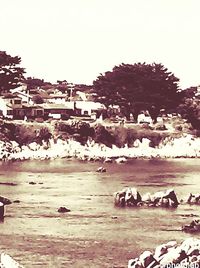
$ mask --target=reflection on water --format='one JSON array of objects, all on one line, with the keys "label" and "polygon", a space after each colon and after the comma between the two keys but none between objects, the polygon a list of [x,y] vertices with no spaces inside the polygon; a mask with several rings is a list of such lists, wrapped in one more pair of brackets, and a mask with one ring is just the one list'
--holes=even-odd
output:
[{"label": "reflection on water", "polygon": [[[0,194],[12,200],[19,200],[21,203],[14,203],[6,207],[6,215],[4,222],[0,223],[1,233],[1,240],[0,249],[4,250],[27,267],[127,267],[128,259],[137,255],[145,249],[152,249],[157,245],[166,241],[175,239],[179,241],[191,235],[180,232],[181,225],[191,220],[187,215],[192,214],[197,217],[200,213],[197,206],[182,205],[175,209],[171,210],[156,208],[128,208],[122,209],[113,207],[113,193],[127,186],[136,186],[141,194],[173,187],[179,198],[186,198],[190,192],[198,192],[200,167],[198,159],[181,160],[179,159],[171,161],[161,160],[132,160],[125,164],[105,164],[107,173],[95,173],[99,163],[88,163],[64,160],[21,162],[8,164],[3,163],[0,167]],[[70,209],[71,213],[59,214],[56,210],[61,206],[65,206]]]}]

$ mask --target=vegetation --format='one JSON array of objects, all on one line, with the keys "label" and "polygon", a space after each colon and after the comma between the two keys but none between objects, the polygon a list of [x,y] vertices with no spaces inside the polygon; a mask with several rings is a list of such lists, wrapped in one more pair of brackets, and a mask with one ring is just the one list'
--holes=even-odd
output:
[{"label": "vegetation", "polygon": [[[117,104],[120,108],[119,116],[126,116],[128,120],[131,112],[136,120],[141,110],[148,110],[155,124],[158,115],[161,109],[165,109],[165,112],[179,112],[183,118],[187,119],[196,130],[200,130],[200,101],[197,97],[198,87],[191,87],[181,91],[178,86],[179,80],[177,77],[161,64],[154,63],[150,64],[144,63],[137,63],[133,64],[123,64],[116,66],[110,71],[99,75],[93,83],[93,87],[81,84],[75,85],[74,89],[88,93],[93,100],[103,102],[108,108],[103,114],[104,118],[113,116],[113,110],[108,107]],[[55,87],[65,94],[69,88],[69,83],[65,80],[59,80],[54,85],[41,79],[32,77],[24,78],[24,68],[20,67],[21,58],[17,56],[10,56],[4,51],[0,51],[0,94],[11,94],[9,91],[19,86],[23,82],[27,84],[28,89],[33,89],[40,87],[48,92],[54,92]],[[84,143],[88,137],[92,137],[97,142],[102,142],[106,144],[110,144],[114,143],[120,146],[125,143],[132,145],[134,139],[137,135],[130,130],[115,129],[115,132],[111,132],[98,124],[93,130],[88,124],[79,122],[73,126],[59,125],[60,128],[69,135],[75,135],[77,139]],[[34,104],[40,104],[44,102],[43,98],[36,92],[33,98]],[[2,131],[1,136],[4,137],[4,131],[8,131],[5,136],[12,136],[10,130],[1,126]],[[29,140],[30,132],[25,135],[26,131],[21,135],[24,139],[23,143]],[[184,128],[180,125],[175,128],[180,131]],[[159,126],[160,130],[164,130],[163,126]],[[62,119],[68,119],[67,117],[65,118],[62,115]]]},{"label": "vegetation", "polygon": [[148,109],[153,119],[155,120],[161,108],[168,109],[173,109],[180,103],[181,95],[178,91],[178,85],[179,79],[170,72],[161,64],[155,64],[138,63],[133,65],[129,64],[122,64],[113,68],[113,70],[100,75],[93,83],[94,89],[102,102],[107,106],[115,104],[119,105],[124,112],[124,114],[128,117],[131,111],[136,119],[140,111]]},{"label": "vegetation", "polygon": [[16,141],[20,146],[24,145],[28,145],[29,143],[36,142],[39,144],[42,144],[42,141],[48,142],[52,135],[47,127],[37,127],[33,125],[27,125],[11,123],[2,123],[0,126],[0,140],[5,141]]},{"label": "vegetation", "polygon": [[44,100],[39,94],[35,94],[37,95],[34,95],[32,99],[35,104],[40,104],[44,103]]},{"label": "vegetation", "polygon": [[28,89],[34,89],[38,87],[43,87],[48,86],[46,87],[51,86],[52,88],[52,84],[49,82],[45,82],[44,79],[42,79],[29,77],[25,79],[24,78],[24,83],[26,84]]},{"label": "vegetation", "polygon": [[10,89],[13,89],[19,86],[21,81],[23,80],[24,68],[19,67],[20,61],[21,63],[21,58],[17,56],[13,56],[15,57],[9,55],[4,51],[0,51],[0,93],[9,92]]},{"label": "vegetation", "polygon": [[[142,140],[143,138],[147,138],[151,141],[150,146],[154,147],[158,145],[162,139],[163,139],[170,134],[168,133],[155,132],[148,128],[143,128],[143,126],[135,128],[127,128],[119,126],[120,127],[105,127],[99,124],[95,125],[94,127],[90,127],[90,125],[86,123],[78,122],[71,124],[61,122],[57,124],[56,128],[62,135],[62,137],[68,138],[70,137],[75,139],[83,144],[85,144],[88,138],[92,138],[95,142],[100,144],[104,144],[109,147],[112,147],[113,144],[120,148],[126,144],[130,147],[132,147],[136,139]],[[66,136],[62,134],[67,134]]]},{"label": "vegetation", "polygon": [[187,119],[192,125],[194,129],[200,130],[200,100],[198,99],[189,98],[185,98],[183,101],[183,103],[179,105],[178,110],[182,117]]}]

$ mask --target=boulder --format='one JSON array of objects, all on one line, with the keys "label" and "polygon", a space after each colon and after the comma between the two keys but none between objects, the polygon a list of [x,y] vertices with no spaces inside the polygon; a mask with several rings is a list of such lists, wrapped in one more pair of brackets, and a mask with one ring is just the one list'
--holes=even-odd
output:
[{"label": "boulder", "polygon": [[71,210],[65,207],[60,207],[58,210],[59,213],[64,213],[72,211]]},{"label": "boulder", "polygon": [[125,205],[125,201],[126,189],[122,189],[124,190],[114,193],[114,204],[115,206],[124,207]]},{"label": "boulder", "polygon": [[4,197],[0,196],[0,202],[4,204],[5,205],[7,205],[12,204],[11,200],[8,199]]},{"label": "boulder", "polygon": [[164,266],[168,264],[175,264],[179,263],[186,258],[187,258],[186,252],[179,247],[175,248],[171,248],[163,257],[160,261],[160,265],[163,266]]},{"label": "boulder", "polygon": [[186,225],[182,226],[182,231],[193,233],[194,232],[200,232],[200,224],[199,220],[194,220],[188,225]]},{"label": "boulder", "polygon": [[112,163],[113,162],[111,158],[105,158],[104,162],[107,163]]},{"label": "boulder", "polygon": [[122,206],[120,207],[127,206],[135,206],[142,201],[141,195],[139,193],[136,188],[126,188],[121,191],[114,193],[114,202],[115,206]]},{"label": "boulder", "polygon": [[128,268],[144,268],[142,265],[142,264],[139,260],[138,258],[134,258],[136,259],[132,259],[128,261]]},{"label": "boulder", "polygon": [[173,189],[169,189],[169,190],[157,192],[151,196],[151,199],[155,206],[172,207],[177,207],[179,203],[176,195]]},{"label": "boulder", "polygon": [[1,221],[4,217],[4,205],[1,201],[0,203],[0,219]]},{"label": "boulder", "polygon": [[185,251],[187,255],[191,255],[193,251],[197,249],[200,250],[200,240],[195,238],[189,238],[185,240],[180,246],[181,249]]},{"label": "boulder", "polygon": [[126,163],[127,161],[128,160],[124,157],[120,157],[115,160],[115,162],[119,164],[120,163]]},{"label": "boulder", "polygon": [[106,168],[105,168],[101,166],[102,167],[100,167],[95,171],[97,172],[101,172],[99,173],[106,172]]},{"label": "boulder", "polygon": [[188,238],[181,245],[177,245],[176,241],[171,241],[167,243],[161,245],[156,248],[154,255],[149,251],[145,251],[137,258],[129,260],[128,264],[128,268],[157,268],[164,267],[162,268],[173,267],[199,267],[200,263],[200,239]]},{"label": "boulder", "polygon": [[163,257],[168,251],[171,248],[175,247],[177,243],[175,242],[177,241],[171,241],[165,244],[160,245],[155,249],[154,258],[158,261],[160,261]]},{"label": "boulder", "polygon": [[5,253],[1,253],[0,258],[0,267],[3,267],[8,268],[6,267],[13,268],[22,268],[24,267],[17,262],[9,255]]},{"label": "boulder", "polygon": [[191,192],[187,200],[187,203],[192,204],[200,204],[200,194],[193,194]]},{"label": "boulder", "polygon": [[136,188],[129,188],[126,190],[125,199],[125,204],[128,206],[136,206],[138,203],[142,201],[141,195],[139,193]]},{"label": "boulder", "polygon": [[155,258],[154,258],[153,254],[149,251],[145,251],[140,255],[139,260],[141,263],[143,267],[149,267],[149,266],[153,267],[159,264]]}]

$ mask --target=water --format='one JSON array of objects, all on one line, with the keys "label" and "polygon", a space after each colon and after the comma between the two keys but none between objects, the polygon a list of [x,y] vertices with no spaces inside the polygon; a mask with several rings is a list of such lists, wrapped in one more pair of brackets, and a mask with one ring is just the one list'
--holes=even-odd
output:
[{"label": "water", "polygon": [[[171,210],[158,208],[114,208],[113,203],[113,193],[127,186],[136,186],[141,194],[174,188],[179,198],[187,198],[190,192],[197,193],[200,185],[199,179],[200,167],[198,159],[179,159],[171,161],[163,160],[133,160],[125,164],[105,164],[107,173],[97,173],[96,170],[101,163],[88,163],[63,159],[52,161],[30,161],[7,164],[3,163],[0,166],[0,194],[12,200],[20,200],[20,203],[14,203],[6,207],[5,220],[0,224],[1,236],[0,250],[5,251],[26,267],[118,267],[127,267],[127,263],[130,258],[135,257],[145,250],[153,250],[157,245],[170,240],[180,241],[192,235],[179,231],[182,225],[191,221],[192,217],[186,217],[190,214],[200,215],[198,206],[181,205],[176,209]],[[61,206],[65,206],[72,211],[64,214],[57,213],[57,209]],[[7,182],[17,183],[15,186],[4,185]],[[36,182],[33,186],[30,182]]]}]

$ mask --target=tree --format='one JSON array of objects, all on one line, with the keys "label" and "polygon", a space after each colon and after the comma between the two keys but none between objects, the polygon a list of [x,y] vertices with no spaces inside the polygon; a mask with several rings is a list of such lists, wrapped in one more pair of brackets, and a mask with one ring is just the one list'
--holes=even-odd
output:
[{"label": "tree", "polygon": [[44,100],[39,94],[35,94],[37,95],[34,95],[32,99],[35,104],[40,104],[44,103]]},{"label": "tree", "polygon": [[13,57],[9,55],[4,51],[0,51],[0,93],[8,92],[11,89],[13,89],[19,86],[20,86],[20,82],[23,80],[24,68],[19,67],[19,65],[21,62],[21,58],[17,56]]},{"label": "tree", "polygon": [[200,130],[200,100],[196,98],[196,99],[189,98],[185,98],[183,102],[183,103],[180,104],[177,109],[180,114],[181,114],[183,118],[187,119],[187,121],[191,123],[192,127],[195,129]]},{"label": "tree", "polygon": [[119,105],[124,110],[126,110],[126,116],[132,112],[136,119],[140,110],[148,109],[151,114],[151,111],[155,120],[161,108],[170,109],[175,108],[180,101],[180,95],[178,92],[178,85],[179,79],[170,72],[161,64],[155,64],[137,63],[133,65],[129,64],[122,64],[113,68],[113,70],[100,75],[93,83],[94,91],[98,94],[99,100],[107,106],[115,104]]},{"label": "tree", "polygon": [[43,89],[46,90],[53,87],[53,85],[49,82],[45,82],[44,79],[34,78],[35,77],[31,78],[33,77],[27,77],[24,81],[24,83],[26,83],[28,89],[34,89],[38,88],[38,87]]}]

